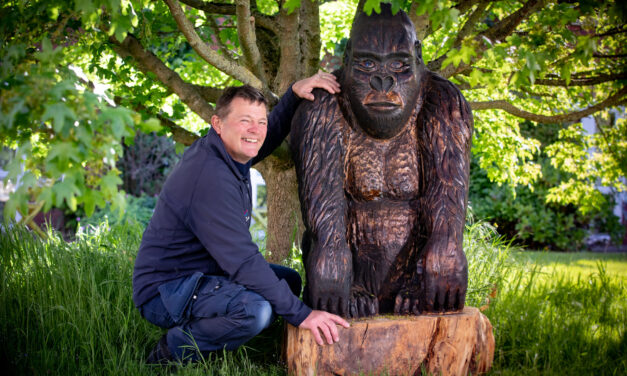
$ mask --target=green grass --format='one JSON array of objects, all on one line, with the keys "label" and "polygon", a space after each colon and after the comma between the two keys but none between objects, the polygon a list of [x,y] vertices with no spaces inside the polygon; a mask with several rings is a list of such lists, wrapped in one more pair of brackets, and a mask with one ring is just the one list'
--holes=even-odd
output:
[{"label": "green grass", "polygon": [[[156,373],[184,375],[286,375],[279,359],[282,324],[278,322],[240,350],[200,364],[190,364],[167,368],[154,367],[143,364],[146,356],[163,332],[141,318],[131,299],[131,278],[134,259],[142,233],[141,226],[125,225],[81,235],[75,242],[67,243],[52,233],[48,241],[40,240],[24,229],[13,229],[0,235],[0,354],[4,374],[145,375]],[[487,225],[479,223],[467,227],[465,246],[469,263],[470,284],[467,300],[469,305],[489,307],[484,311],[494,326],[497,348],[492,374],[625,374],[627,370],[627,344],[625,327],[627,320],[627,294],[625,288],[627,259],[624,255],[566,254],[515,251]]]},{"label": "green grass", "polygon": [[538,251],[525,251],[523,252],[516,252],[512,254],[514,260],[519,264],[537,264],[541,269],[537,271],[544,275],[548,275],[554,273],[566,273],[572,276],[576,276],[580,274],[583,276],[594,274],[598,272],[598,263],[602,262],[606,273],[614,278],[619,278],[627,283],[627,253],[601,253],[585,252],[569,253]]},{"label": "green grass", "polygon": [[627,374],[627,295],[625,280],[627,268],[627,258],[623,255],[584,253],[567,254],[538,252],[514,252],[511,258],[514,264],[509,270],[506,282],[486,312],[494,327],[496,340],[496,352],[492,374],[619,375]]}]

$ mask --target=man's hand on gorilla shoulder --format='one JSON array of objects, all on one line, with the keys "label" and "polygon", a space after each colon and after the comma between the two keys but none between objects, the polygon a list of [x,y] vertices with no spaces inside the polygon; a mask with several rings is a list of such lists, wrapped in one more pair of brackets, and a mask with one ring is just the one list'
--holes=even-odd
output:
[{"label": "man's hand on gorilla shoulder", "polygon": [[325,90],[332,94],[340,93],[340,86],[333,74],[320,71],[318,73],[308,78],[295,82],[292,87],[294,94],[301,98],[313,101],[315,98],[312,92],[315,88],[320,88]]}]

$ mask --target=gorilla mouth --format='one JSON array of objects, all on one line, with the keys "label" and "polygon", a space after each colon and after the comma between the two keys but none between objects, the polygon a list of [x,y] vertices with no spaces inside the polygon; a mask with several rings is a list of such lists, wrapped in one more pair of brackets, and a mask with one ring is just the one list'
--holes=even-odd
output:
[{"label": "gorilla mouth", "polygon": [[370,103],[366,103],[366,106],[376,111],[386,112],[388,111],[392,111],[399,108],[401,106],[397,104],[392,102],[372,102]]},{"label": "gorilla mouth", "polygon": [[378,92],[370,92],[366,97],[363,103],[370,109],[381,112],[390,112],[402,108],[402,100],[399,95],[395,92],[384,93]]}]

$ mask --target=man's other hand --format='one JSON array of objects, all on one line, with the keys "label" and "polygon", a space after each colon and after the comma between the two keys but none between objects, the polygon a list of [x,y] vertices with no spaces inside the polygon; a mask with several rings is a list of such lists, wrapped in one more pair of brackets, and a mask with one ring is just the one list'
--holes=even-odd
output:
[{"label": "man's other hand", "polygon": [[337,327],[338,324],[343,326],[348,329],[351,325],[345,320],[339,316],[323,311],[313,310],[309,315],[299,326],[301,328],[307,329],[311,331],[318,345],[324,346],[324,342],[320,332],[322,332],[328,344],[332,344],[338,341],[339,337]]},{"label": "man's other hand", "polygon": [[292,87],[293,92],[299,97],[305,99],[312,101],[314,100],[314,96],[312,93],[313,89],[318,88],[324,89],[332,94],[339,93],[340,91],[340,86],[333,74],[320,71],[318,73],[308,78],[295,82]]}]

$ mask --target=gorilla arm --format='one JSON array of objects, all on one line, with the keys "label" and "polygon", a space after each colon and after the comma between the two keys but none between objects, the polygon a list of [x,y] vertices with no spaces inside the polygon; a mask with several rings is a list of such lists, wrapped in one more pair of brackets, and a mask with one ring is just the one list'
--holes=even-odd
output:
[{"label": "gorilla arm", "polygon": [[335,97],[320,90],[315,90],[315,102],[303,102],[297,111],[292,123],[291,144],[298,178],[303,217],[307,229],[303,241],[303,253],[307,274],[307,281],[304,301],[314,309],[324,310],[347,318],[352,280],[352,255],[346,239],[347,200],[344,191],[344,150],[342,129],[346,124],[342,117]]},{"label": "gorilla arm", "polygon": [[469,164],[471,140],[473,125],[472,115],[468,104],[458,89],[450,82],[436,75],[432,75],[426,83],[428,94],[425,99],[418,120],[418,139],[420,160],[421,192],[421,201],[419,211],[419,223],[422,233],[426,236],[417,267],[418,272],[422,271],[422,295],[419,303],[422,311],[445,311],[460,310],[464,308],[468,279],[468,267],[462,244],[469,182]]}]

